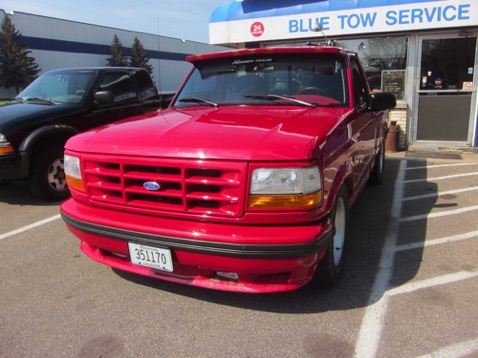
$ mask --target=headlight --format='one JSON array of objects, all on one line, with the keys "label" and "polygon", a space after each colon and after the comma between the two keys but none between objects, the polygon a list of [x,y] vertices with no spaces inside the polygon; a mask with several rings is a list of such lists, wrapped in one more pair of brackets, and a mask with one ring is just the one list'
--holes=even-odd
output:
[{"label": "headlight", "polygon": [[80,159],[77,157],[65,154],[64,159],[64,169],[67,181],[69,187],[79,190],[84,191],[84,187],[82,179],[80,164]]},{"label": "headlight", "polygon": [[7,154],[12,153],[14,152],[13,147],[12,147],[10,142],[8,142],[6,137],[5,135],[0,133],[0,155],[3,154]]},{"label": "headlight", "polygon": [[253,170],[251,178],[251,186],[249,204],[249,208],[305,208],[319,205],[322,199],[322,179],[318,166],[303,168],[260,168]]}]

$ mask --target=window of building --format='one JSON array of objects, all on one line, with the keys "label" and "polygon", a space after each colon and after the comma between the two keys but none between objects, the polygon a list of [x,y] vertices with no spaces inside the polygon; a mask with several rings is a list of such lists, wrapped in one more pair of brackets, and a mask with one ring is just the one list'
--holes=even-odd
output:
[{"label": "window of building", "polygon": [[349,49],[358,52],[361,61],[364,65],[368,83],[372,92],[377,91],[386,91],[394,93],[398,99],[404,99],[405,92],[404,85],[405,73],[407,58],[407,36],[388,36],[384,37],[376,37],[367,39],[341,40],[336,41],[335,45]]}]

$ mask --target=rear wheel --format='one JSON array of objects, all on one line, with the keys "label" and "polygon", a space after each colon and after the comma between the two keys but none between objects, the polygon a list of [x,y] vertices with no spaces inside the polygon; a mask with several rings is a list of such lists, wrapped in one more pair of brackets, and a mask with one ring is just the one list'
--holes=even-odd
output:
[{"label": "rear wheel", "polygon": [[325,257],[318,265],[314,278],[314,282],[321,286],[330,286],[336,284],[343,273],[344,267],[345,255],[347,246],[349,218],[349,210],[348,195],[345,187],[342,187],[336,198],[331,216],[335,232],[333,238],[327,245],[327,249]]},{"label": "rear wheel", "polygon": [[64,171],[63,156],[63,146],[57,145],[35,156],[35,161],[32,166],[32,171],[29,180],[29,184],[31,189],[34,194],[44,199],[51,201],[58,201],[66,199],[69,195],[69,191],[67,185]]}]

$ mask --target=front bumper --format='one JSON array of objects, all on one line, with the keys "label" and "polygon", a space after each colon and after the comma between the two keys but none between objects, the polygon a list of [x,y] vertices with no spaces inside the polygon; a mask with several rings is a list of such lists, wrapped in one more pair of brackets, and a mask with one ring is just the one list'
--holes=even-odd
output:
[{"label": "front bumper", "polygon": [[0,156],[0,180],[12,180],[25,179],[28,174],[28,160],[27,153],[23,152],[18,153],[6,154]]},{"label": "front bumper", "polygon": [[[332,237],[333,232],[331,223],[328,219],[308,225],[283,226],[235,225],[195,221],[189,221],[142,215],[93,207],[72,198],[61,204],[61,214],[69,230],[82,241],[81,249],[91,259],[117,269],[179,283],[222,290],[244,292],[271,292],[292,290],[301,287],[312,279],[317,264],[325,254],[325,246]],[[131,264],[128,247],[129,241],[141,244],[170,249],[173,256],[174,272],[167,272]],[[225,278],[221,273],[230,273],[236,275],[236,279]]]}]

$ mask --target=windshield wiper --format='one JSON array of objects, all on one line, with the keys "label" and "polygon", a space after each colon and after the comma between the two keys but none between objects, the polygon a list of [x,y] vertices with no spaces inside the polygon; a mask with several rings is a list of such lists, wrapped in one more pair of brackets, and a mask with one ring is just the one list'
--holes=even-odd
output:
[{"label": "windshield wiper", "polygon": [[284,100],[298,104],[304,106],[313,107],[311,108],[316,108],[315,104],[304,101],[299,100],[291,97],[270,94],[266,95],[255,94],[251,94],[249,95],[244,95],[244,97],[249,98],[257,99],[261,99],[273,101],[278,100]]},{"label": "windshield wiper", "polygon": [[51,100],[47,98],[31,97],[33,98],[27,98],[26,97],[25,102],[29,103],[30,102],[38,102],[44,104],[48,104],[57,105],[58,103]]},{"label": "windshield wiper", "polygon": [[188,98],[183,98],[178,100],[179,102],[190,103],[195,103],[208,105],[216,107],[218,107],[218,104],[209,100],[196,97],[186,97]]},{"label": "windshield wiper", "polygon": [[26,103],[25,100],[21,99],[23,98],[17,97],[15,97],[11,100],[13,101],[17,101],[19,103]]}]

